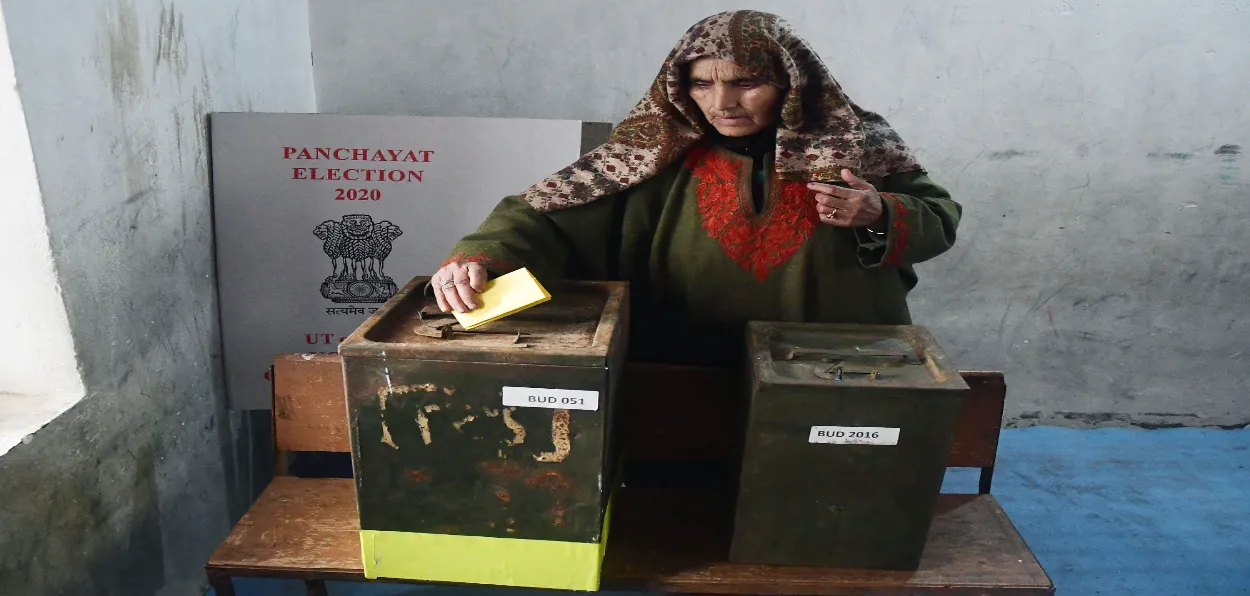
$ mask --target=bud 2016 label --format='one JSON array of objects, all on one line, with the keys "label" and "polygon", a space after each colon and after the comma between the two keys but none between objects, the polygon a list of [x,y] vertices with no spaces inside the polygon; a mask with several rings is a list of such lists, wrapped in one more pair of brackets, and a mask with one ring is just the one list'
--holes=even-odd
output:
[{"label": "bud 2016 label", "polygon": [[809,443],[839,444],[846,445],[897,445],[900,432],[900,428],[870,427],[814,426],[812,426],[809,436]]},{"label": "bud 2016 label", "polygon": [[599,392],[595,391],[524,387],[512,387],[504,386],[502,399],[503,406],[548,408],[553,409],[598,410]]}]

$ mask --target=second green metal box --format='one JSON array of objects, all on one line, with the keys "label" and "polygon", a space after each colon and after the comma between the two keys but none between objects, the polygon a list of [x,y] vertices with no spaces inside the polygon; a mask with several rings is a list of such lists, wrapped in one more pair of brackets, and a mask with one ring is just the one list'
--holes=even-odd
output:
[{"label": "second green metal box", "polygon": [[749,408],[730,557],[743,562],[866,568],[915,569],[918,565],[942,482],[954,432],[968,387],[924,327],[752,322],[748,327]]}]

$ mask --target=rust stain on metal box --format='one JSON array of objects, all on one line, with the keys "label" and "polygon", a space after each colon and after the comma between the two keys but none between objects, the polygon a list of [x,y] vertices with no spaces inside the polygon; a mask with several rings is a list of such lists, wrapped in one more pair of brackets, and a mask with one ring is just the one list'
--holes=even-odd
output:
[{"label": "rust stain on metal box", "polygon": [[524,443],[526,432],[524,427],[513,419],[511,414],[516,408],[512,407],[503,409],[503,416],[505,425],[514,433],[514,438],[506,442],[508,446],[514,446]]},{"label": "rust stain on metal box", "polygon": [[565,409],[558,409],[553,412],[552,431],[552,440],[555,450],[551,452],[545,452],[534,456],[536,461],[547,463],[562,462],[569,454],[571,450],[571,445],[569,434],[570,411]]},{"label": "rust stain on metal box", "polygon": [[379,414],[382,434],[381,438],[381,442],[395,449],[399,447],[394,443],[385,419],[386,405],[388,393],[384,387],[378,390],[379,406]]},{"label": "rust stain on metal box", "polygon": [[[379,411],[382,433],[381,442],[395,449],[400,449],[394,442],[387,424],[385,415],[388,397],[394,395],[401,395],[417,391],[432,393],[438,391],[438,387],[430,382],[425,384],[416,384],[379,387],[377,391],[379,406]],[[422,425],[422,436],[426,445],[430,444],[430,436],[428,430],[428,421],[422,423],[424,416],[419,414],[417,423]],[[436,411],[441,408],[436,405],[426,406],[426,411]]]},{"label": "rust stain on metal box", "polygon": [[550,492],[561,492],[570,489],[570,483],[566,475],[557,470],[549,470],[529,476],[526,481],[526,485],[531,488],[543,490]]},{"label": "rust stain on metal box", "polygon": [[510,462],[484,462],[479,465],[483,470],[489,473],[510,478],[519,478],[523,475],[523,470],[518,464]]},{"label": "rust stain on metal box", "polygon": [[423,411],[418,411],[416,418],[424,445],[428,445],[432,443],[432,438],[428,419]]},{"label": "rust stain on metal box", "polygon": [[464,419],[457,421],[453,423],[453,427],[458,431],[462,431],[462,427],[466,424],[477,419],[475,415],[467,415]]},{"label": "rust stain on metal box", "polygon": [[563,504],[558,501],[550,512],[552,518],[552,522],[555,527],[562,527],[565,523],[565,514],[566,512]]}]

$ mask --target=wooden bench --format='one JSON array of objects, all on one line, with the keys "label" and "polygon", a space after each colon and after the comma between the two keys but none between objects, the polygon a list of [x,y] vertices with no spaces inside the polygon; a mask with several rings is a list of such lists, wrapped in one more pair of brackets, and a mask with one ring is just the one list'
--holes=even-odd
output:
[{"label": "wooden bench", "polygon": [[[771,566],[733,563],[727,560],[732,500],[714,479],[732,469],[730,460],[736,403],[726,403],[730,381],[710,370],[632,364],[623,377],[626,481],[616,506],[603,570],[602,589],[725,594],[858,594],[1035,595],[1054,594],[1054,586],[990,492],[1005,396],[1005,384],[1001,372],[964,372],[971,389],[948,461],[950,467],[981,468],[979,494],[945,494],[940,498],[920,568],[913,572]],[[207,575],[218,596],[233,596],[232,576],[304,579],[310,594],[325,594],[325,580],[364,580],[354,488],[351,478],[297,478],[284,475],[289,451],[350,452],[340,362],[336,354],[279,356],[273,366],[273,426],[278,474],[206,564]]]}]

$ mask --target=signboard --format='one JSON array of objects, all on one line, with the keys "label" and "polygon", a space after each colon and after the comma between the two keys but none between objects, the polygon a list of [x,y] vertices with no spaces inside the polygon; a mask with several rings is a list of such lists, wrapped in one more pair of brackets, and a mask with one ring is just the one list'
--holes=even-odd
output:
[{"label": "signboard", "polygon": [[220,113],[211,114],[213,202],[220,314],[227,390],[234,409],[270,408],[268,369],[276,353],[336,352],[338,343],[414,276],[432,274],[458,238],[474,230],[503,197],[517,193],[577,159],[586,144],[606,134],[606,125],[574,121],[302,114]]}]

